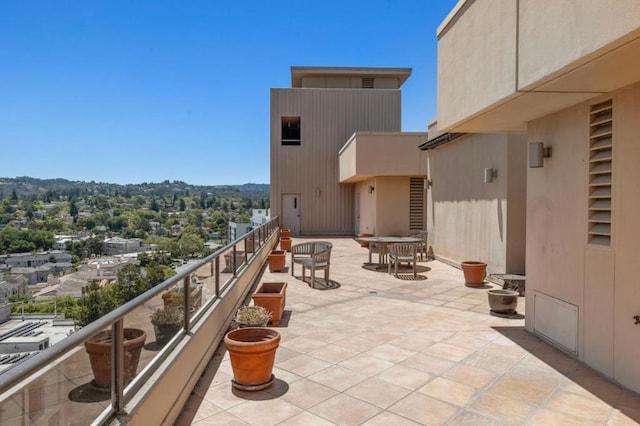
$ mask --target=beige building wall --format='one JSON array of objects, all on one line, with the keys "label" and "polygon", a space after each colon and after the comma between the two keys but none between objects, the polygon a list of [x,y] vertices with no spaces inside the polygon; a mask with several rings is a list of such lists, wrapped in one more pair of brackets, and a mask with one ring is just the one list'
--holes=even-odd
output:
[{"label": "beige building wall", "polygon": [[[281,195],[287,193],[301,195],[301,233],[305,235],[318,235],[327,234],[354,235],[354,185],[339,184],[339,172],[338,151],[355,131],[382,131],[399,132],[401,124],[401,90],[381,89],[292,88],[288,89],[271,89],[271,182],[270,195],[272,215],[281,215]],[[281,146],[281,116],[299,116],[301,121],[301,146]]]},{"label": "beige building wall", "polygon": [[[640,161],[640,147],[636,139],[640,131],[640,83],[612,93],[614,117],[612,239],[611,246],[590,245],[587,240],[589,107],[594,101],[575,106],[530,123],[528,139],[544,141],[553,147],[553,157],[546,160],[543,168],[530,169],[528,176],[528,212],[527,291],[549,295],[577,308],[578,323],[577,334],[577,356],[610,377],[636,391],[640,390],[640,370],[636,359],[640,345],[640,326],[634,324],[633,316],[640,314],[640,293],[636,271],[640,246],[640,226],[637,213],[640,208],[640,169],[637,165]],[[544,334],[545,330],[538,330],[536,317],[526,323],[528,330]],[[535,300],[527,297],[527,312],[536,312]]]},{"label": "beige building wall", "polygon": [[640,0],[622,0],[613,2],[581,0],[498,0],[484,1],[460,0],[456,7],[438,29],[438,123],[442,130],[460,132],[503,132],[526,131],[526,123],[637,81],[640,77]]},{"label": "beige building wall", "polygon": [[[487,261],[489,273],[525,273],[525,262],[526,134],[475,134],[464,136],[434,149],[428,150],[428,176],[432,183],[427,193],[427,224],[429,243],[435,255],[456,263],[469,260]],[[497,175],[490,184],[484,182],[484,168],[491,168],[497,171]]]},{"label": "beige building wall", "polygon": [[[637,362],[640,349],[640,325],[636,325],[634,317],[640,314],[639,280],[633,276],[640,251],[640,226],[636,216],[640,205],[640,147],[638,136],[640,130],[640,0],[624,0],[613,2],[572,0],[515,0],[512,9],[494,6],[505,3],[462,0],[439,29],[439,104],[439,125],[445,130],[455,132],[478,132],[528,130],[528,143],[539,142],[552,147],[552,157],[544,160],[543,168],[527,168],[527,222],[526,243],[527,291],[526,328],[635,391],[640,391],[640,369]],[[611,240],[604,245],[590,244],[589,199],[592,189],[599,196],[608,191],[608,183],[589,180],[591,105],[611,98],[613,110],[611,204]],[[518,40],[513,59],[501,61],[503,68],[497,72],[494,65],[502,59],[495,53],[484,59],[495,64],[484,67],[467,54],[472,51],[492,52],[495,37]],[[503,81],[496,82],[496,75],[512,84],[515,67],[515,82],[511,94],[505,94]],[[605,214],[594,218],[601,228],[607,229]],[[496,16],[515,24],[516,32],[507,22],[496,26]],[[470,83],[467,68],[474,68],[475,80]],[[607,159],[606,151],[594,151]]]}]

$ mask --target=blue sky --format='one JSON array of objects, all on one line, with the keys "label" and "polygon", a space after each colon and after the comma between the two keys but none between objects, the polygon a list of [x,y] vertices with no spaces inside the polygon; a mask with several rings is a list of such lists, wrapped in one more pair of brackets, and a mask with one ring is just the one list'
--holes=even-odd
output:
[{"label": "blue sky", "polygon": [[402,118],[404,131],[423,131],[436,114],[436,29],[458,0],[282,1],[244,0],[170,1],[66,0],[50,1],[4,0],[0,3],[0,169],[0,177],[25,176],[120,183],[160,182],[167,179],[205,185],[269,183],[269,88],[290,86],[290,66],[344,66],[411,67],[414,73],[403,86]]}]

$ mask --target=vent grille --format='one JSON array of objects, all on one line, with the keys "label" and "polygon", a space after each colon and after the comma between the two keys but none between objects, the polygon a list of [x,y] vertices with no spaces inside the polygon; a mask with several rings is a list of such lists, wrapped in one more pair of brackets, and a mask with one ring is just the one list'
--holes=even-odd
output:
[{"label": "vent grille", "polygon": [[410,231],[418,231],[424,229],[424,187],[423,178],[410,178],[410,195],[409,218],[409,227]]},{"label": "vent grille", "polygon": [[612,99],[592,106],[590,110],[589,166],[589,194],[588,243],[607,246],[611,246],[612,206],[613,138],[613,114]]},{"label": "vent grille", "polygon": [[365,88],[370,89],[374,88],[374,78],[362,78],[362,88]]}]

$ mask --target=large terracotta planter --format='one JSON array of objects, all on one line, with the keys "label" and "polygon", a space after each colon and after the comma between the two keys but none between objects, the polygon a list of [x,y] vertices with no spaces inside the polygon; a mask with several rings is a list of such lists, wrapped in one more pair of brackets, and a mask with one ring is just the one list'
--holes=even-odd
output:
[{"label": "large terracotta planter", "polygon": [[273,383],[273,377],[272,373],[276,352],[281,339],[280,333],[273,329],[258,327],[252,328],[241,328],[230,331],[225,336],[224,341],[229,354],[234,377],[231,385],[237,389],[251,391],[264,389]]},{"label": "large terracotta planter", "polygon": [[156,324],[152,322],[156,339],[156,343],[161,346],[166,345],[171,339],[174,336],[181,330],[182,326],[181,324],[170,323]]},{"label": "large terracotta planter", "polygon": [[[184,303],[184,293],[182,288],[174,288],[171,290],[167,291],[162,294],[162,297],[165,308],[174,307],[182,307]],[[203,289],[202,285],[190,286],[190,305],[192,309],[197,309],[201,307],[202,303]]]},{"label": "large terracotta planter", "polygon": [[281,229],[280,233],[280,237],[290,238],[291,236],[291,231],[288,229]]},{"label": "large terracotta planter", "polygon": [[259,285],[252,297],[254,305],[261,306],[271,312],[271,322],[273,326],[278,326],[284,310],[286,302],[286,294],[287,282],[264,282],[259,284]]},{"label": "large terracotta planter", "polygon": [[[85,348],[89,356],[95,383],[98,387],[106,388],[110,388],[111,384],[111,371],[112,345],[111,330],[104,330],[85,341]],[[142,330],[138,329],[124,328],[124,376],[125,386],[131,381],[136,374],[142,348],[146,339],[146,333]]]},{"label": "large terracotta planter", "polygon": [[286,250],[272,250],[268,256],[269,268],[269,272],[283,272],[285,268],[286,258]]},{"label": "large terracotta planter", "polygon": [[488,291],[488,299],[491,311],[501,314],[515,314],[518,302],[518,298],[519,292],[514,290],[495,289]]},{"label": "large terracotta planter", "polygon": [[[361,233],[357,235],[359,236],[357,237],[372,237],[375,235],[366,233]],[[369,242],[361,241],[359,243],[361,247],[369,248]]]},{"label": "large terracotta planter", "polygon": [[255,239],[252,237],[250,237],[246,239],[246,251],[249,253],[253,253],[255,249],[254,244],[255,246]]},{"label": "large terracotta planter", "polygon": [[475,261],[463,261],[461,265],[464,275],[466,284],[469,286],[482,286],[486,275],[486,271],[487,265],[485,262]]},{"label": "large terracotta planter", "polygon": [[292,241],[291,243],[291,238],[287,237],[280,237],[280,249],[284,251],[291,251],[291,247]]}]

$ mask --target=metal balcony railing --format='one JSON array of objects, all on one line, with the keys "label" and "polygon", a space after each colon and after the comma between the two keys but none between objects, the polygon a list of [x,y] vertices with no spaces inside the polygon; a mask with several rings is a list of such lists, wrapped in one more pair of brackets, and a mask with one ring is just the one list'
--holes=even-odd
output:
[{"label": "metal balcony railing", "polygon": [[[207,318],[225,296],[225,291],[232,287],[257,255],[264,250],[274,233],[278,232],[277,217],[181,271],[176,275],[116,309],[98,320],[80,329],[58,343],[1,372],[0,377],[0,423],[23,424],[105,424],[124,414],[124,406],[135,397],[163,362],[190,334],[192,329]],[[111,387],[106,389],[96,386],[87,354],[83,347],[86,340],[104,330],[110,330],[112,344],[111,361]],[[150,318],[150,314],[167,303],[168,295],[177,294],[185,314],[181,329],[164,345],[152,341],[154,333]],[[124,358],[124,328],[141,328],[147,336],[135,377],[129,383],[125,383]]]}]

